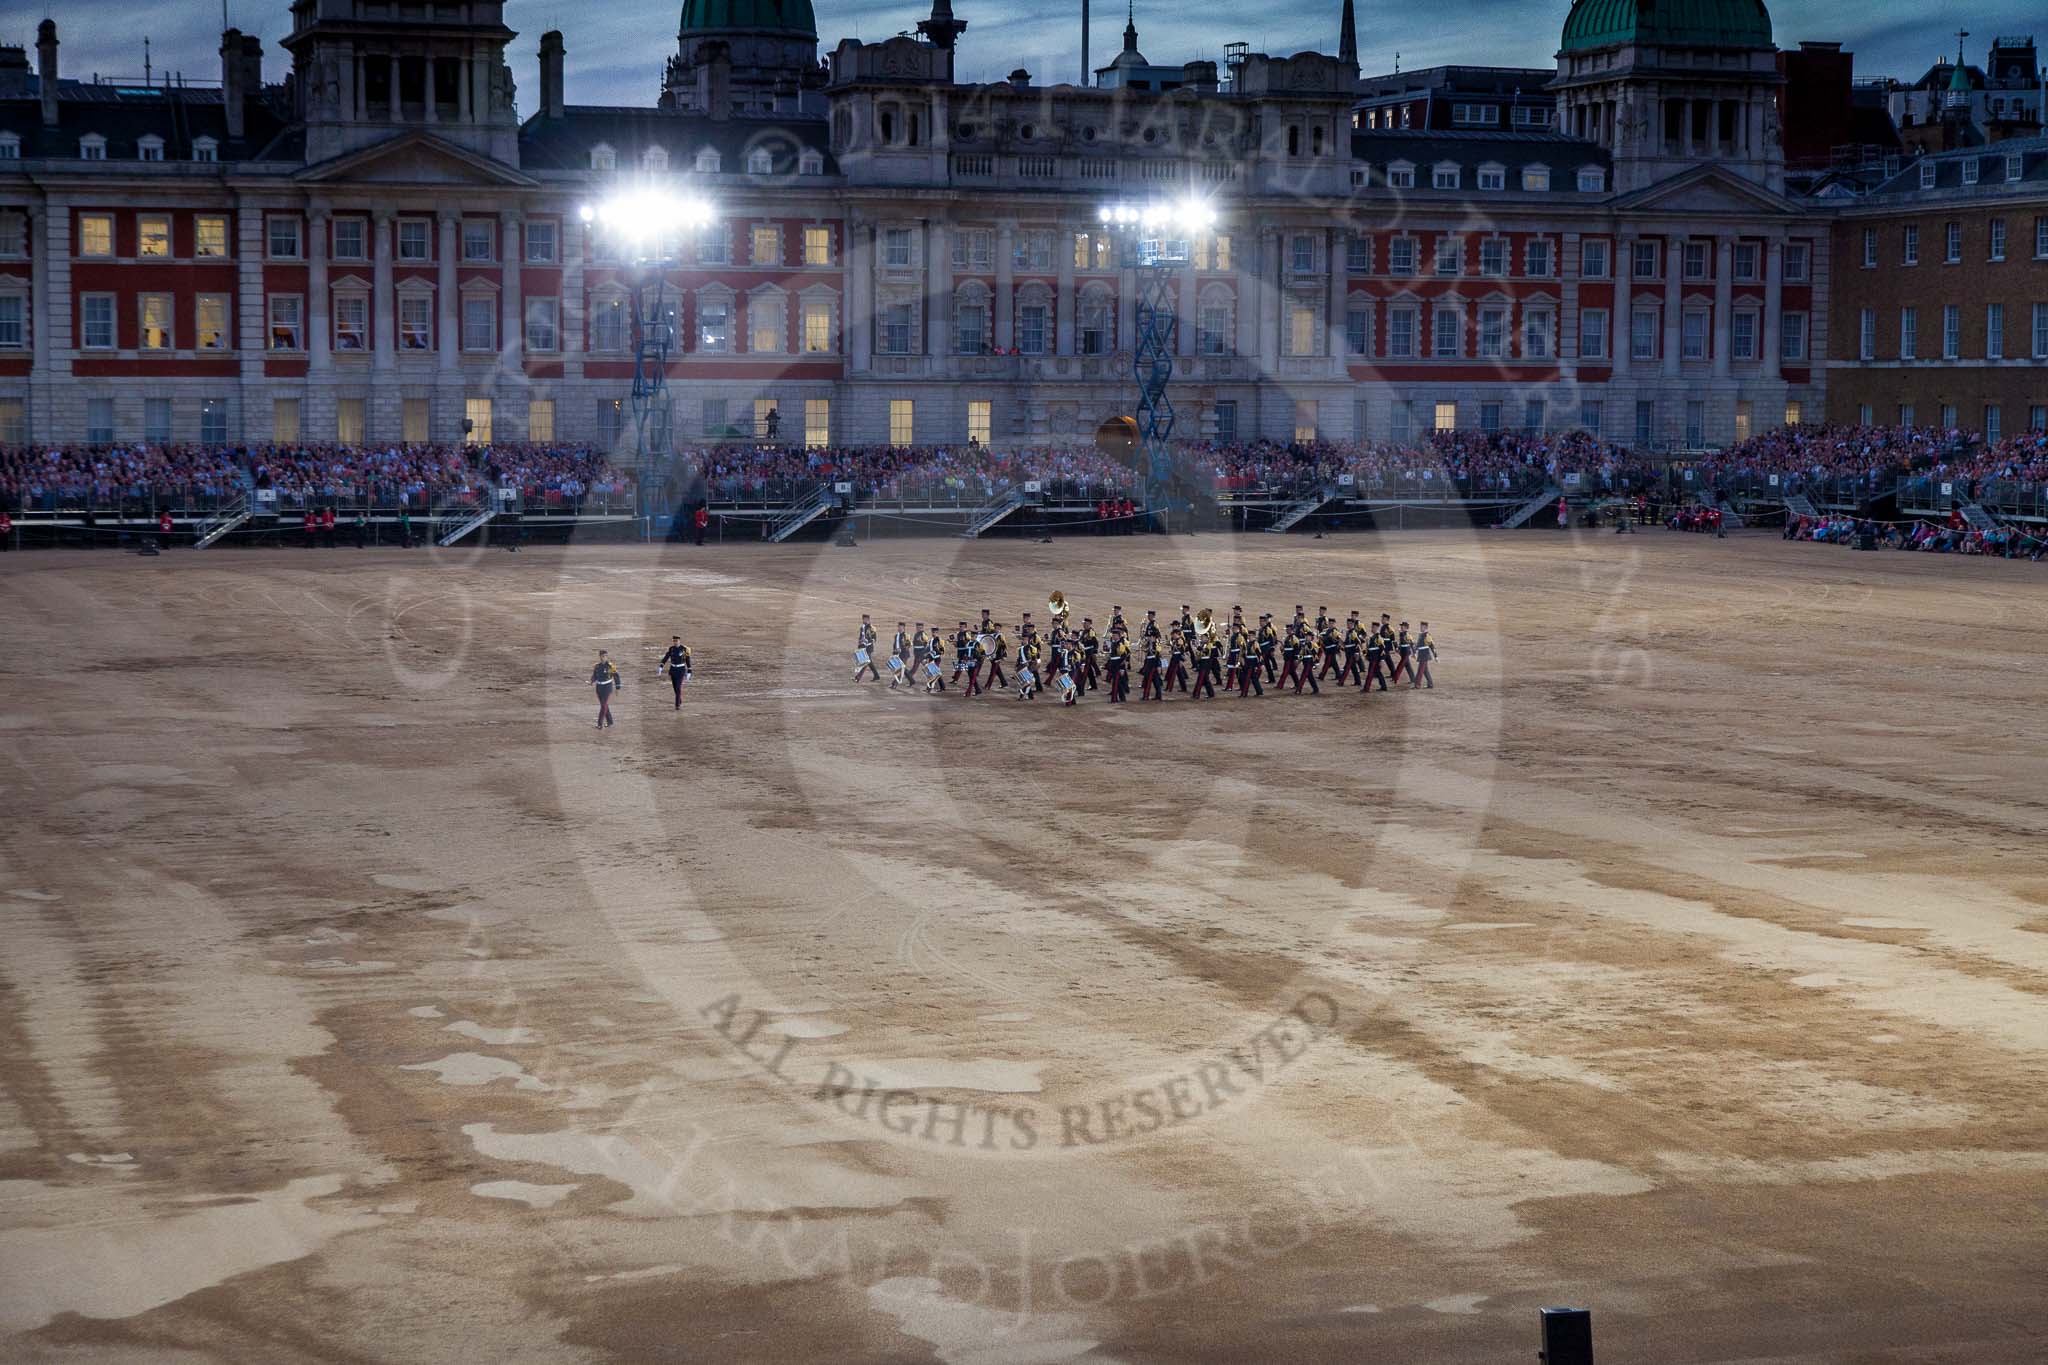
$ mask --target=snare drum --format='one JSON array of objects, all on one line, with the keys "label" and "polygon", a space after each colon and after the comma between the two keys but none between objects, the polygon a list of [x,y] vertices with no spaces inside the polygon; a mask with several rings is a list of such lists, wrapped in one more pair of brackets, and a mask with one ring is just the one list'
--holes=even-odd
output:
[{"label": "snare drum", "polygon": [[890,667],[893,672],[900,674],[904,669],[905,665],[903,660],[899,657],[895,656],[891,656],[888,661]]},{"label": "snare drum", "polygon": [[925,668],[926,676],[931,679],[938,679],[942,673],[941,666],[935,661],[927,661]]},{"label": "snare drum", "polygon": [[857,649],[854,653],[854,657],[857,665],[865,667],[870,664],[871,660],[870,652],[866,649]]},{"label": "snare drum", "polygon": [[1071,675],[1063,672],[1056,677],[1054,685],[1056,690],[1065,693],[1074,690],[1074,682]]}]

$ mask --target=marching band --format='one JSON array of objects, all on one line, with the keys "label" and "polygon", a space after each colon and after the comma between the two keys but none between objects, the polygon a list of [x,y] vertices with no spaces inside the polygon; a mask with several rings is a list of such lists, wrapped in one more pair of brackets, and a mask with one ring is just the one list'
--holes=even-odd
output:
[{"label": "marching band", "polygon": [[[1410,690],[1434,690],[1431,665],[1440,655],[1426,620],[1415,630],[1383,613],[1375,624],[1355,610],[1341,620],[1322,606],[1312,622],[1299,603],[1285,627],[1275,625],[1272,613],[1260,613],[1255,627],[1247,623],[1242,606],[1235,606],[1226,625],[1207,606],[1193,612],[1187,604],[1162,629],[1156,610],[1147,610],[1134,636],[1120,605],[1113,605],[1104,634],[1087,615],[1074,627],[1072,605],[1061,591],[1053,591],[1046,605],[1051,627],[1041,636],[1028,611],[1019,624],[1013,678],[1003,668],[1011,656],[1007,627],[984,608],[976,625],[960,619],[951,635],[920,622],[910,634],[900,620],[888,658],[892,691],[921,679],[927,695],[944,693],[950,681],[964,698],[1001,689],[1026,702],[1047,691],[1070,707],[1092,691],[1106,691],[1112,705],[1129,702],[1131,672],[1137,669],[1141,701],[1161,702],[1176,688],[1190,700],[1216,698],[1218,686],[1243,698],[1265,695],[1267,685],[1320,695],[1322,679],[1363,692],[1387,691],[1406,676]],[[868,616],[860,618],[854,680],[881,679],[870,658],[877,639]]]}]

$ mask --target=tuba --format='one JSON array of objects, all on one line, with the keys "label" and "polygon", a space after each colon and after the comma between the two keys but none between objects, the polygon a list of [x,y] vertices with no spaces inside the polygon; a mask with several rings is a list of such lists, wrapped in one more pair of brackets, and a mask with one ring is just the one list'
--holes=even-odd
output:
[{"label": "tuba", "polygon": [[1064,624],[1070,610],[1069,604],[1061,591],[1055,590],[1051,593],[1048,603],[1048,611],[1057,624]]},{"label": "tuba", "polygon": [[1204,607],[1197,612],[1195,618],[1196,635],[1205,642],[1214,635],[1215,627],[1211,609]]}]

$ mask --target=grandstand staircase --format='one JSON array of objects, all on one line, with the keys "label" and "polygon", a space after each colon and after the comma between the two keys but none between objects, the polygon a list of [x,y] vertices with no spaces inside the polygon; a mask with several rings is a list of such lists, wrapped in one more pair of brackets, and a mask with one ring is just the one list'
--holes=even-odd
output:
[{"label": "grandstand staircase", "polygon": [[1286,533],[1301,522],[1318,511],[1334,498],[1334,494],[1325,488],[1285,507],[1265,530],[1272,533]]},{"label": "grandstand staircase", "polygon": [[1554,484],[1546,484],[1544,488],[1516,508],[1501,524],[1502,529],[1516,529],[1526,524],[1539,512],[1548,507],[1554,506],[1555,502],[1562,494],[1560,488]]},{"label": "grandstand staircase", "polygon": [[1807,496],[1802,494],[1793,494],[1785,497],[1785,506],[1787,511],[1794,519],[1803,518],[1815,520],[1819,519],[1820,514],[1815,506]]},{"label": "grandstand staircase", "polygon": [[999,497],[976,512],[962,534],[964,538],[974,539],[992,529],[1025,505],[1030,500],[1020,485],[1007,490]]},{"label": "grandstand staircase", "polygon": [[200,524],[196,529],[195,549],[206,549],[251,519],[252,509],[249,497],[245,494],[234,502],[217,510],[213,516]]},{"label": "grandstand staircase", "polygon": [[791,504],[783,510],[771,524],[768,538],[771,543],[782,543],[819,518],[836,505],[836,499],[829,485],[821,485],[808,496]]},{"label": "grandstand staircase", "polygon": [[435,544],[442,548],[450,547],[488,524],[496,515],[495,502],[487,495],[480,504],[457,504],[445,509],[438,509],[434,515]]},{"label": "grandstand staircase", "polygon": [[1996,528],[1998,523],[1981,504],[1971,502],[1960,505],[1959,510],[1964,521],[1971,529],[1979,531],[1988,531]]},{"label": "grandstand staircase", "polygon": [[1723,529],[1742,529],[1745,524],[1743,517],[1730,501],[1724,498],[1717,498],[1714,505],[1721,514],[1721,524]]}]

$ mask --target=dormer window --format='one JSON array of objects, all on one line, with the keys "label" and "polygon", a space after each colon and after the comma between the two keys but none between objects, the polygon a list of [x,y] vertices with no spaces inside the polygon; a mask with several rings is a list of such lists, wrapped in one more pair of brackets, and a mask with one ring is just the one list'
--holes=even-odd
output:
[{"label": "dormer window", "polygon": [[1930,160],[1923,163],[1920,169],[1919,185],[1922,190],[1929,190],[1935,187],[1937,172],[1936,164]]},{"label": "dormer window", "polygon": [[1402,161],[1390,163],[1387,169],[1387,183],[1390,188],[1412,188],[1414,184],[1415,166],[1411,163]]},{"label": "dormer window", "polygon": [[20,158],[21,139],[17,133],[0,133],[0,160],[15,160]]},{"label": "dormer window", "polygon": [[815,150],[805,150],[799,158],[799,174],[804,175],[824,175],[824,159],[821,153]]},{"label": "dormer window", "polygon": [[1580,193],[1598,193],[1604,191],[1605,174],[1599,167],[1585,167],[1578,172],[1577,187]]},{"label": "dormer window", "polygon": [[721,170],[721,156],[715,149],[705,148],[697,152],[694,163],[696,172],[702,174],[715,174]]},{"label": "dormer window", "polygon": [[1547,166],[1533,165],[1524,168],[1522,175],[1522,189],[1527,192],[1542,192],[1550,189],[1550,173]]},{"label": "dormer window", "polygon": [[158,162],[163,161],[164,145],[162,137],[154,134],[149,134],[138,139],[137,154],[139,161]]},{"label": "dormer window", "polygon": [[192,161],[197,162],[211,163],[218,161],[218,142],[210,137],[199,137],[192,142]]},{"label": "dormer window", "polygon": [[1457,190],[1461,185],[1461,169],[1456,163],[1439,163],[1433,168],[1432,188],[1442,190]]},{"label": "dormer window", "polygon": [[103,135],[92,133],[81,137],[79,143],[79,159],[91,161],[105,161],[107,140]]},{"label": "dormer window", "polygon": [[595,171],[607,172],[616,171],[617,161],[615,149],[607,143],[600,142],[590,149],[590,168]]},{"label": "dormer window", "polygon": [[755,148],[748,153],[747,164],[747,174],[761,176],[772,174],[773,169],[772,155],[767,148]]},{"label": "dormer window", "polygon": [[1482,164],[1477,170],[1477,185],[1481,191],[1500,191],[1505,189],[1505,168],[1498,164]]},{"label": "dormer window", "polygon": [[641,167],[643,171],[654,173],[666,172],[669,166],[668,154],[664,148],[657,146],[651,146],[643,150],[641,161]]},{"label": "dormer window", "polygon": [[2020,154],[2008,153],[2005,159],[2005,179],[2009,182],[2018,182],[2022,176],[2022,165],[2023,159]]},{"label": "dormer window", "polygon": [[1967,186],[1977,184],[1979,177],[1980,162],[1977,158],[1973,157],[1962,162],[1962,183]]}]

